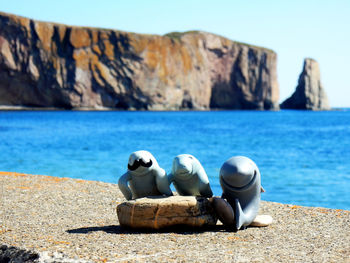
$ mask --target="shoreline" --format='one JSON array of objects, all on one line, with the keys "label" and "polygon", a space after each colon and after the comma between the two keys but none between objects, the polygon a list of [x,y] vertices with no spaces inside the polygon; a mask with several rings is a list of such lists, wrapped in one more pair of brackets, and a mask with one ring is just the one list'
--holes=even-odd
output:
[{"label": "shoreline", "polygon": [[305,262],[346,261],[350,256],[350,211],[346,210],[301,206],[262,201],[259,214],[270,214],[274,220],[273,224],[264,228],[250,227],[244,231],[228,232],[220,225],[208,230],[185,230],[162,232],[134,232],[120,227],[115,209],[117,204],[125,201],[116,184],[67,178],[4,172],[0,172],[0,202],[3,208],[0,214],[0,245],[13,246],[38,253],[42,259],[58,257],[75,260],[77,262],[119,262],[128,261],[167,262],[210,262],[214,261],[227,262],[301,261]]},{"label": "shoreline", "polygon": [[161,110],[150,110],[144,109],[144,110],[112,108],[106,107],[82,107],[72,108],[50,107],[36,107],[20,106],[16,106],[0,105],[0,112],[13,111],[68,111],[66,112],[73,111],[78,111],[85,112],[83,111],[96,112],[105,112],[109,111],[116,112],[213,112],[230,111],[237,112],[241,111],[256,112],[279,112],[283,111],[312,112],[318,112],[323,111],[321,112],[334,111],[350,111],[350,107],[333,107],[329,110],[305,110],[289,109],[267,110],[258,110],[236,109],[219,109],[215,108],[209,109],[194,109],[196,110],[188,109],[173,109],[165,110],[167,109]]}]

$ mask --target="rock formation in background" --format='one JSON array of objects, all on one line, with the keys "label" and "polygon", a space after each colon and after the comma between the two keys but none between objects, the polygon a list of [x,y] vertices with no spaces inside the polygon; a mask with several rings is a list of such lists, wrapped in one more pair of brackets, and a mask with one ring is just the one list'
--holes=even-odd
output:
[{"label": "rock formation in background", "polygon": [[276,65],[277,55],[273,51],[263,48],[235,42],[213,34],[201,32],[173,33],[164,36],[139,34],[95,28],[76,27],[37,21],[17,16],[0,13],[0,105],[17,105],[33,107],[88,108],[108,108],[159,110],[197,109],[221,108],[234,109],[278,109],[279,90],[277,80]]},{"label": "rock formation in background", "polygon": [[281,104],[281,108],[286,109],[314,110],[329,110],[330,108],[327,96],[323,87],[321,83],[320,76],[320,72],[318,62],[310,58],[305,58],[302,73],[300,74],[298,84],[295,91],[290,98],[287,99]]}]

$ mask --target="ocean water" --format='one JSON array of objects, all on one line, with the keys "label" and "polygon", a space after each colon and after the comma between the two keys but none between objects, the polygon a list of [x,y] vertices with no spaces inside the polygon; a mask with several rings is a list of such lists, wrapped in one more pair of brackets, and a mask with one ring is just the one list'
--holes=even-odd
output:
[{"label": "ocean water", "polygon": [[167,112],[123,112],[117,111],[95,112],[73,111],[0,111],[0,171],[7,171],[86,179],[117,183],[118,179],[126,170],[129,155],[134,151],[143,149],[151,152],[166,171],[170,172],[173,158],[178,154],[189,153],[198,158],[208,174],[211,186],[215,195],[222,195],[218,177],[220,168],[224,161],[232,156],[241,155],[251,158],[259,167],[262,177],[262,184],[266,191],[262,196],[263,200],[300,205],[345,209],[350,210],[350,110],[320,112],[298,111],[283,111],[276,112],[260,111]]}]

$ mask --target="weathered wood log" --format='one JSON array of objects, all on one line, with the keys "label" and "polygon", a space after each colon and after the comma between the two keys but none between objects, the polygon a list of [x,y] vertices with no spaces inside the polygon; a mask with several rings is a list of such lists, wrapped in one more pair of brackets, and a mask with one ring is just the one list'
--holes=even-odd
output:
[{"label": "weathered wood log", "polygon": [[200,227],[216,225],[217,218],[211,204],[207,198],[191,196],[173,196],[169,197],[156,197],[142,198],[121,203],[117,207],[117,213],[120,225],[126,227],[137,228],[160,229],[179,225],[181,226]]}]

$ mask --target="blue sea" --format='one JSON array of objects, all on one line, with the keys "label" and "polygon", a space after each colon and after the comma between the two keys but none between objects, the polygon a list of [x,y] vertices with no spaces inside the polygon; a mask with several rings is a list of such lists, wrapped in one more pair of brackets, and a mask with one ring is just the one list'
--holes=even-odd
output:
[{"label": "blue sea", "polygon": [[198,158],[208,174],[211,186],[215,195],[222,195],[218,178],[220,167],[230,156],[241,155],[249,157],[258,165],[262,176],[262,184],[266,191],[262,196],[263,200],[300,205],[345,209],[350,210],[350,110],[316,112],[304,111],[222,111],[200,112],[132,112],[110,111],[93,112],[79,111],[0,111],[0,171],[6,171],[76,178],[116,183],[121,175],[126,172],[129,154],[137,150],[148,150],[154,155],[161,167],[170,172],[173,158],[178,154],[189,153]]}]

